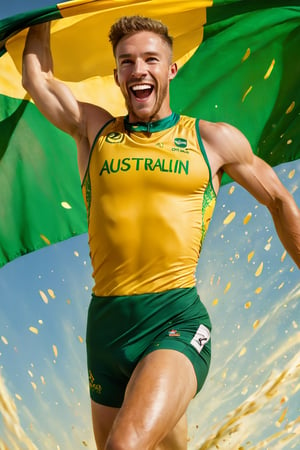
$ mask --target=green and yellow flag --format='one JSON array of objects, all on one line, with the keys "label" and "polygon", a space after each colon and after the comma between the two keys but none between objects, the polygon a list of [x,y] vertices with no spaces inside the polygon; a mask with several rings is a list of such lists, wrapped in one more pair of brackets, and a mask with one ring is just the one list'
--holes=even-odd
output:
[{"label": "green and yellow flag", "polygon": [[[174,40],[174,57],[181,69],[171,85],[171,100],[174,111],[214,121],[224,121],[235,125],[248,137],[254,152],[273,166],[300,158],[300,57],[300,0],[181,0],[74,0],[13,16],[0,21],[0,185],[1,192],[0,213],[0,266],[23,254],[85,232],[87,228],[86,215],[80,188],[75,144],[71,138],[54,127],[40,114],[21,84],[21,63],[25,37],[28,25],[52,20],[52,46],[56,76],[69,84],[77,98],[101,105],[115,115],[125,113],[125,108],[119,90],[114,84],[112,74],[114,63],[108,37],[109,28],[114,21],[124,15],[139,14],[156,18],[166,23]],[[224,176],[223,184],[229,180]]]}]

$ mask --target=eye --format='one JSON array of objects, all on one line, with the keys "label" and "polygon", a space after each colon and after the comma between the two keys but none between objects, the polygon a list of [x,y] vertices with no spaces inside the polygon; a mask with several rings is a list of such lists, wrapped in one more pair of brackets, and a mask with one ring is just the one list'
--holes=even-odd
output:
[{"label": "eye", "polygon": [[120,64],[123,65],[128,65],[132,63],[133,62],[129,59],[125,59],[121,60]]},{"label": "eye", "polygon": [[146,61],[149,63],[155,63],[159,61],[159,59],[155,56],[152,56],[148,57]]}]

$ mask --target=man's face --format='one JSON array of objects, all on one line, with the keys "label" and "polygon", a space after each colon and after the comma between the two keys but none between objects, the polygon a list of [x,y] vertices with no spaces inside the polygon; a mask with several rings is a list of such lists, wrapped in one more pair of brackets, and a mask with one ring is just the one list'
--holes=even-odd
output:
[{"label": "man's face", "polygon": [[118,44],[116,50],[116,58],[117,68],[115,71],[115,79],[120,88],[125,100],[131,122],[141,121],[146,122],[160,119],[169,115],[171,111],[169,103],[169,81],[175,77],[177,70],[176,64],[171,64],[171,52],[167,44],[159,36],[152,32],[143,31],[123,38]]}]

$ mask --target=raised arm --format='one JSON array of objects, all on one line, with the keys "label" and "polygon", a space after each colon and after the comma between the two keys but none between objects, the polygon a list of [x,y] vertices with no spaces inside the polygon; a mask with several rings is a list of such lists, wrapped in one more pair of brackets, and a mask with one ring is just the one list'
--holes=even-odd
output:
[{"label": "raised arm", "polygon": [[249,143],[244,135],[238,129],[226,124],[209,124],[205,133],[208,141],[208,155],[212,160],[213,169],[215,174],[220,170],[225,172],[242,186],[260,202],[268,208],[272,216],[277,233],[283,245],[300,269],[300,211],[293,197],[283,185],[272,168],[260,158],[254,155]]},{"label": "raised arm", "polygon": [[38,25],[29,29],[23,54],[23,77],[22,79],[23,87],[28,91],[38,108],[46,118],[56,126],[76,138],[80,134],[84,134],[82,119],[82,112],[79,104],[74,97],[72,93],[66,85],[54,78],[52,57],[50,49],[50,22]]},{"label": "raised arm", "polygon": [[90,104],[77,101],[73,94],[66,84],[55,78],[53,71],[53,64],[50,46],[50,21],[30,28],[27,35],[26,42],[23,54],[23,75],[22,79],[23,87],[28,91],[37,107],[46,118],[54,125],[72,136],[76,140],[78,151],[78,162],[81,178],[83,177],[87,166],[91,146],[98,131],[112,116],[105,110],[95,105]]}]

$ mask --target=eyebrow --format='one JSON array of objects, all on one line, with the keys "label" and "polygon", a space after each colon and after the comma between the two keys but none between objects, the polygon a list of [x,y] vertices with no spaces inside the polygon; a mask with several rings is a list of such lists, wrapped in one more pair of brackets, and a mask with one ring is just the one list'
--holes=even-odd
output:
[{"label": "eyebrow", "polygon": [[[155,51],[146,51],[148,52],[144,52],[143,55],[148,56],[146,55],[151,56],[160,56],[160,53]],[[118,59],[129,58],[133,56],[131,53],[123,53],[118,56]]]}]

